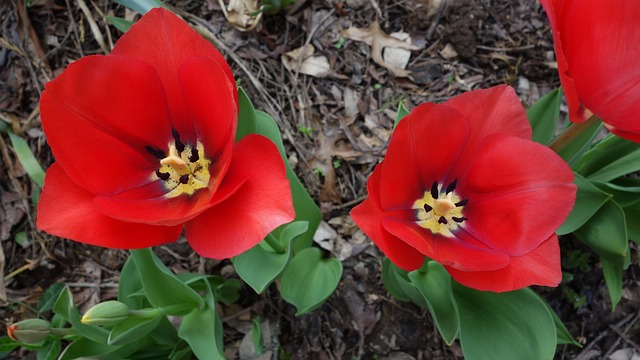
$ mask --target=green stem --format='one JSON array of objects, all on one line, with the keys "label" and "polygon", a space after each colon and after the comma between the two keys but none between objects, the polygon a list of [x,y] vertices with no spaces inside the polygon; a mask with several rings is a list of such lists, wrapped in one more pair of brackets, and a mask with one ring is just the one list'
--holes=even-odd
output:
[{"label": "green stem", "polygon": [[274,249],[277,253],[283,254],[287,251],[286,250],[275,237],[271,234],[269,234],[265,239],[266,243]]},{"label": "green stem", "polygon": [[78,331],[76,329],[72,328],[50,328],[49,331],[50,331],[50,335],[58,337],[63,337],[69,335],[79,335]]},{"label": "green stem", "polygon": [[575,139],[575,138],[588,129],[596,122],[599,121],[598,116],[593,115],[585,121],[580,123],[573,123],[568,127],[549,144],[549,148],[555,152],[559,153]]}]

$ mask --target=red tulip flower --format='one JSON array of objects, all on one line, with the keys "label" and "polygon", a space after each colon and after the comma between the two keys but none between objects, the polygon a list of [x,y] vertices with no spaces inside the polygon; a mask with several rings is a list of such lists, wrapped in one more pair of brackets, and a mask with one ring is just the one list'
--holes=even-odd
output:
[{"label": "red tulip flower", "polygon": [[368,181],[368,198],[352,210],[351,215],[356,223],[397,266],[408,271],[420,268],[426,256],[442,264],[454,279],[465,286],[485,291],[505,292],[533,285],[557,286],[561,279],[560,256],[558,240],[554,232],[562,223],[573,207],[576,191],[572,172],[567,164],[547,147],[531,141],[531,129],[524,110],[513,90],[505,85],[489,89],[469,92],[438,105],[429,102],[418,106],[399,123],[392,135],[384,161],[377,165]]},{"label": "red tulip flower", "polygon": [[276,227],[294,219],[291,193],[282,159],[275,145],[265,137],[250,134],[235,144],[238,109],[237,93],[233,76],[222,55],[184,22],[167,10],[154,9],[140,19],[118,42],[110,55],[85,57],[73,63],[59,77],[45,85],[40,104],[43,127],[56,161],[48,170],[38,208],[37,227],[51,234],[102,247],[130,249],[142,248],[175,241],[184,229],[188,242],[198,254],[215,259],[234,256],[254,246]]},{"label": "red tulip flower", "polygon": [[640,43],[640,0],[540,0],[551,23],[560,78],[568,104],[571,122],[583,122],[592,112],[605,122],[607,128],[617,135],[636,142],[640,142],[640,69],[638,55],[638,47]]}]

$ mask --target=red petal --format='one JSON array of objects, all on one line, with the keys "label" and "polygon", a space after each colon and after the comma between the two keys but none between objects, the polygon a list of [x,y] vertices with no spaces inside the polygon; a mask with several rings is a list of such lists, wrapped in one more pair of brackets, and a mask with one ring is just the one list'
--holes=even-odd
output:
[{"label": "red petal", "polygon": [[[194,122],[197,139],[203,143],[206,154],[211,158],[220,158],[225,151],[231,151],[235,141],[238,111],[234,97],[235,85],[228,80],[224,72],[218,64],[209,58],[201,57],[187,60],[180,68],[180,85],[190,113],[189,117]],[[221,173],[225,172],[228,165],[228,159],[224,167]]]},{"label": "red petal", "polygon": [[131,249],[148,247],[174,241],[178,238],[182,230],[182,226],[154,226],[122,222],[103,215],[96,210],[92,203],[94,195],[73,182],[56,161],[47,171],[44,188],[39,201],[36,224],[38,228],[50,234],[70,239],[88,244],[112,248]]},{"label": "red petal", "polygon": [[387,152],[382,170],[380,190],[382,208],[387,210],[411,208],[416,200],[423,197],[424,192],[430,189],[434,181],[447,184],[455,179],[449,179],[449,171],[461,152],[469,135],[469,129],[466,121],[459,113],[445,106],[426,103],[417,107],[399,123],[393,133]]},{"label": "red petal", "polygon": [[[256,245],[278,226],[293,220],[295,216],[289,182],[286,177],[283,161],[275,145],[265,137],[258,135],[248,135],[236,144],[229,169],[212,201],[215,205],[185,225],[187,239],[194,250],[202,256],[219,259],[232,257],[241,253]],[[238,184],[242,184],[237,191],[227,191],[228,188],[237,188]],[[219,195],[225,196],[224,202],[218,200]]]},{"label": "red petal", "polygon": [[452,173],[461,174],[465,172],[470,162],[475,156],[480,145],[486,137],[495,134],[506,134],[531,140],[532,131],[523,107],[513,88],[502,85],[483,90],[477,90],[461,94],[447,101],[443,104],[458,111],[468,120],[470,131],[469,137],[465,144],[465,149],[452,169]]},{"label": "red petal", "polygon": [[509,257],[505,254],[488,248],[474,239],[468,236],[463,232],[456,233],[456,237],[445,237],[440,235],[434,236],[428,229],[424,229],[411,221],[395,218],[386,217],[381,221],[384,229],[428,257],[444,265],[450,265],[459,268],[472,271],[493,270],[501,268],[507,265],[509,261]]},{"label": "red petal", "polygon": [[[113,50],[112,55],[122,55],[135,57],[149,64],[156,69],[162,79],[167,95],[174,128],[178,131],[183,139],[194,144],[194,131],[192,122],[188,112],[187,100],[182,95],[179,83],[178,71],[184,62],[191,58],[198,57],[207,57],[216,62],[226,75],[230,83],[235,84],[234,78],[230,68],[218,50],[210,43],[197,33],[185,22],[166,9],[158,8],[151,10],[132,26],[130,30],[121,37]],[[234,87],[233,92],[237,104],[237,92]]]},{"label": "red petal", "polygon": [[[550,19],[552,27],[560,77],[569,107],[571,121],[580,122],[584,120],[585,107],[598,116],[606,123],[618,129],[623,133],[633,133],[640,134],[640,123],[637,119],[640,100],[640,70],[637,65],[637,45],[640,41],[640,2],[621,0],[604,1],[594,0],[572,1],[549,1],[543,0],[542,3]],[[636,138],[638,135],[627,135],[626,138]]]},{"label": "red petal", "polygon": [[606,128],[613,133],[618,136],[635,142],[640,143],[640,131],[628,131],[616,128],[612,126],[605,124]]},{"label": "red petal", "polygon": [[502,135],[492,135],[479,147],[477,156],[472,163],[466,177],[459,182],[462,196],[470,200],[463,210],[463,215],[469,219],[463,225],[464,229],[491,248],[498,249],[512,256],[517,256],[525,254],[536,248],[557,230],[573,207],[577,187],[573,183],[573,174],[567,164],[558,156],[546,147],[528,140]]},{"label": "red petal", "polygon": [[95,194],[112,194],[148,183],[157,166],[157,159],[145,151],[145,146],[153,146],[159,149],[166,149],[170,130],[166,100],[158,76],[149,66],[134,59],[120,57],[90,56],[71,64],[63,74],[46,85],[40,103],[43,126],[54,155],[69,176],[78,184]]},{"label": "red petal", "polygon": [[444,266],[452,277],[461,284],[478,290],[485,291],[502,292],[516,290],[532,285],[549,286],[555,287],[559,285],[562,277],[562,273],[560,263],[560,251],[557,236],[554,234],[543,242],[541,245],[529,253],[518,257],[512,257],[510,262],[506,267],[492,271],[482,271],[476,272],[462,271],[450,266]]},{"label": "red petal", "polygon": [[370,176],[367,183],[368,195],[366,200],[351,210],[350,214],[356,224],[380,249],[391,261],[399,267],[408,271],[412,271],[421,267],[424,261],[425,256],[403,241],[387,232],[382,225],[382,220],[385,216],[385,212],[380,203],[380,176],[382,172],[382,164],[379,164]]}]

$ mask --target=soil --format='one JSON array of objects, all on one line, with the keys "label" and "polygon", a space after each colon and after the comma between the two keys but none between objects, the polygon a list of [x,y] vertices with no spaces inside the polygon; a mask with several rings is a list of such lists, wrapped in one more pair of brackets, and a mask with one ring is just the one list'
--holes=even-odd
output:
[{"label": "soil", "polygon": [[[333,252],[343,261],[344,275],[337,290],[324,305],[309,314],[295,317],[295,308],[281,299],[274,284],[261,296],[244,287],[239,303],[219,308],[224,320],[225,351],[229,358],[243,358],[247,348],[242,339],[258,315],[270,337],[269,355],[279,359],[461,359],[460,345],[446,346],[436,331],[427,310],[394,299],[383,288],[381,276],[381,253],[369,242],[348,217],[349,210],[366,197],[366,178],[384,154],[400,99],[410,109],[423,102],[441,102],[461,92],[503,84],[512,85],[526,107],[559,84],[549,26],[544,11],[536,0],[341,0],[297,1],[285,11],[263,17],[256,30],[241,32],[228,25],[218,1],[176,0],[167,2],[193,24],[199,23],[216,37],[216,45],[225,54],[237,78],[257,107],[270,113],[280,125],[294,169],[321,208],[327,225],[335,231]],[[44,169],[54,161],[46,142],[39,118],[38,99],[45,83],[59,74],[71,62],[85,55],[103,53],[101,42],[108,50],[122,33],[106,23],[103,15],[136,16],[118,4],[104,0],[86,2],[88,17],[79,4],[86,1],[42,0],[5,0],[0,5],[0,120],[26,141]],[[114,298],[118,275],[127,255],[125,251],[102,249],[53,237],[36,230],[32,194],[37,189],[18,161],[7,132],[0,133],[0,238],[4,255],[4,279],[0,295],[7,294],[0,312],[3,326],[34,315],[32,308],[45,289],[56,283],[69,283],[81,308]],[[597,257],[569,236],[561,238],[566,281],[556,289],[538,288],[584,348],[564,345],[557,347],[556,359],[630,359],[634,352],[640,357],[640,271],[637,246],[632,244],[632,266],[625,272],[623,300],[612,312]],[[376,63],[372,46],[347,38],[342,31],[351,27],[366,28],[377,21],[384,33],[406,32],[417,49],[411,51],[407,69],[411,77],[394,76],[395,70]],[[158,247],[156,251],[175,272],[194,271],[237,278],[229,261],[203,260],[192,253],[183,238],[176,243]],[[283,67],[282,55],[306,44],[314,45],[316,54],[327,58],[330,72],[312,77]],[[36,358],[26,350],[15,350],[7,359]]]}]

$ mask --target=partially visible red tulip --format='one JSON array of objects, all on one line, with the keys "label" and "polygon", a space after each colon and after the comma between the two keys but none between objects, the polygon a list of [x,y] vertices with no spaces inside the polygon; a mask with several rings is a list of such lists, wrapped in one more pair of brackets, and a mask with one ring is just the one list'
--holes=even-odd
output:
[{"label": "partially visible red tulip", "polygon": [[425,256],[442,264],[455,280],[466,286],[480,290],[499,292],[515,290],[531,285],[557,286],[561,279],[559,243],[555,233],[573,207],[576,191],[572,172],[567,164],[549,148],[531,141],[531,129],[524,110],[515,92],[507,86],[499,86],[490,89],[468,92],[439,105],[428,103],[418,106],[398,124],[392,135],[384,161],[377,165],[368,181],[368,198],[352,210],[351,215],[356,223],[397,266],[409,271],[417,269],[423,264]]},{"label": "partially visible red tulip", "polygon": [[614,134],[640,143],[640,72],[638,48],[640,44],[640,0],[540,0],[548,16],[552,29],[560,78],[569,108],[571,122],[582,122],[592,113],[599,117]]},{"label": "partially visible red tulip", "polygon": [[43,127],[56,161],[48,170],[38,210],[37,226],[48,233],[86,243],[105,247],[130,249],[147,247],[177,240],[184,227],[188,242],[198,254],[215,259],[234,256],[254,246],[276,227],[294,219],[291,193],[283,162],[275,145],[265,137],[251,134],[235,144],[238,109],[237,92],[231,70],[220,53],[183,21],[165,9],[153,9],[139,20],[117,43],[113,52],[107,56],[88,56],[73,63],[58,78],[46,84],[40,105]]}]

